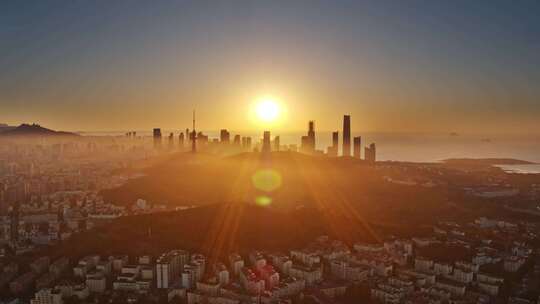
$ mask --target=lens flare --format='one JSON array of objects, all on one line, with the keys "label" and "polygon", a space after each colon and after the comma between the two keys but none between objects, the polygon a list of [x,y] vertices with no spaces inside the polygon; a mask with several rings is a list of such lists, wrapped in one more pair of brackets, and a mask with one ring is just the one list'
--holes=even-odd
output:
[{"label": "lens flare", "polygon": [[259,190],[267,192],[271,192],[277,189],[281,186],[282,180],[281,176],[277,171],[270,169],[263,169],[256,172],[252,177],[252,182],[255,188]]},{"label": "lens flare", "polygon": [[255,203],[258,205],[263,207],[268,206],[272,203],[272,198],[271,198],[267,196],[258,196],[257,198],[256,196]]}]

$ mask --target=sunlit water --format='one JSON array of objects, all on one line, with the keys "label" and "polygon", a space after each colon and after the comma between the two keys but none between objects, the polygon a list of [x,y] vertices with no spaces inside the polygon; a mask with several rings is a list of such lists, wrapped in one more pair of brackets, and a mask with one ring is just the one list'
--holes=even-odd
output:
[{"label": "sunlit water", "polygon": [[[362,146],[375,142],[377,146],[377,160],[384,160],[427,162],[433,162],[451,158],[512,158],[540,163],[540,136],[536,135],[532,136],[524,135],[516,136],[504,135],[460,135],[454,136],[447,134],[388,133],[353,133],[352,136],[362,136]],[[272,137],[280,134],[281,145],[293,144],[300,145],[300,138],[304,133],[284,133],[278,134],[272,133]],[[317,149],[325,150],[331,143],[331,132],[317,132],[316,137]],[[120,136],[126,132],[87,132],[80,135]],[[255,142],[263,136],[259,134],[239,133],[243,136],[252,136]],[[219,138],[219,131],[204,131],[212,138]],[[151,136],[151,132],[147,131],[137,132],[138,136]],[[237,133],[231,130],[231,138]],[[163,129],[164,136],[170,132]],[[173,133],[178,134],[177,129]],[[341,147],[341,136],[340,138],[340,149]]]},{"label": "sunlit water", "polygon": [[524,165],[497,165],[505,171],[509,173],[530,174],[540,174],[540,164],[526,164]]}]

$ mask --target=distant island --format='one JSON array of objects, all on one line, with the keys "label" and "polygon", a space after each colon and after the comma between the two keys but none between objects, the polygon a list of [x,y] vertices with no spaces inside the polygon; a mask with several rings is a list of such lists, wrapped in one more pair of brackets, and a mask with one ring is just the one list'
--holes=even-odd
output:
[{"label": "distant island", "polygon": [[3,123],[0,123],[0,133],[10,130],[17,128],[15,126],[11,126],[7,124]]},{"label": "distant island", "polygon": [[443,160],[443,162],[447,164],[464,165],[490,165],[488,166],[495,165],[517,165],[536,164],[533,162],[509,158],[477,158],[479,159],[471,158],[454,158]]},{"label": "distant island", "polygon": [[2,125],[0,129],[0,136],[4,137],[5,136],[79,136],[78,134],[69,132],[51,130],[43,127],[38,124],[22,124],[17,127],[10,127],[6,125]]}]

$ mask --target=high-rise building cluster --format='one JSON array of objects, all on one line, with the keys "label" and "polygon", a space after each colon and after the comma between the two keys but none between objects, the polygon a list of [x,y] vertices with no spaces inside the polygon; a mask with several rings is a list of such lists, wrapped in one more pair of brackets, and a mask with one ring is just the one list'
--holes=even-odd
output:
[{"label": "high-rise building cluster", "polygon": [[[219,138],[214,138],[210,140],[208,136],[200,132],[195,132],[195,119],[193,119],[193,130],[186,129],[185,133],[180,132],[178,136],[178,144],[175,144],[175,138],[174,133],[170,133],[168,137],[168,150],[175,150],[177,146],[179,150],[183,151],[187,150],[186,141],[190,143],[192,152],[196,152],[197,149],[224,152],[258,151],[265,153],[284,150],[293,151],[299,151],[306,154],[317,155],[325,155],[324,151],[317,149],[316,140],[315,121],[309,121],[307,134],[301,137],[300,146],[299,150],[296,145],[281,146],[280,136],[276,136],[272,139],[270,130],[264,131],[261,141],[255,143],[252,148],[252,138],[242,136],[236,133],[233,137],[228,129],[221,129],[219,133]],[[341,155],[345,157],[353,157],[357,159],[362,159],[362,136],[356,136],[351,138],[351,115],[344,115],[343,121]],[[340,155],[339,138],[339,130],[332,132],[332,144],[327,149],[326,156],[332,157],[336,157]],[[376,148],[374,142],[364,148],[364,160],[373,164],[376,160]],[[158,150],[162,150],[162,136],[161,129],[155,128],[153,132],[154,149]]]},{"label": "high-rise building cluster", "polygon": [[[154,149],[161,152],[170,151],[190,151],[195,152],[198,150],[228,152],[236,152],[251,151],[252,147],[252,138],[247,136],[242,136],[238,134],[234,135],[231,141],[231,133],[226,129],[220,129],[219,138],[211,138],[202,132],[198,132],[188,129],[184,132],[180,132],[176,137],[173,132],[168,134],[167,141],[167,149],[163,149],[162,142],[161,129],[155,128],[153,134],[153,141]],[[277,142],[279,145],[279,137]]]},{"label": "high-rise building cluster", "polygon": [[[309,121],[308,126],[308,131],[307,135],[301,137],[301,152],[309,154],[323,154],[323,152],[316,149],[315,125],[314,121]],[[342,141],[342,156],[349,157],[351,156],[351,119],[350,115],[344,115],[342,132],[343,136]],[[339,131],[334,131],[332,134],[332,145],[327,148],[326,156],[337,157],[339,154]],[[354,158],[361,159],[362,143],[362,139],[360,135],[353,138],[352,155]],[[373,164],[376,160],[376,153],[375,142],[365,148],[364,159]]]}]

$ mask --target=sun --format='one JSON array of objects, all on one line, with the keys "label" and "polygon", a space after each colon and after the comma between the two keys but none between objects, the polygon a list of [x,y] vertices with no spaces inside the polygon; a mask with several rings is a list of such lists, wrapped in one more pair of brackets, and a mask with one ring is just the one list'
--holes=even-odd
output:
[{"label": "sun", "polygon": [[279,128],[286,122],[288,114],[288,109],[286,103],[285,104],[281,98],[277,98],[273,95],[259,95],[259,98],[254,98],[249,106],[248,117],[253,124],[259,128],[264,128],[266,131],[270,128]]},{"label": "sun", "polygon": [[258,100],[255,106],[255,113],[258,119],[263,122],[272,122],[276,121],[279,117],[281,111],[278,103],[274,99],[270,98],[265,98]]}]

